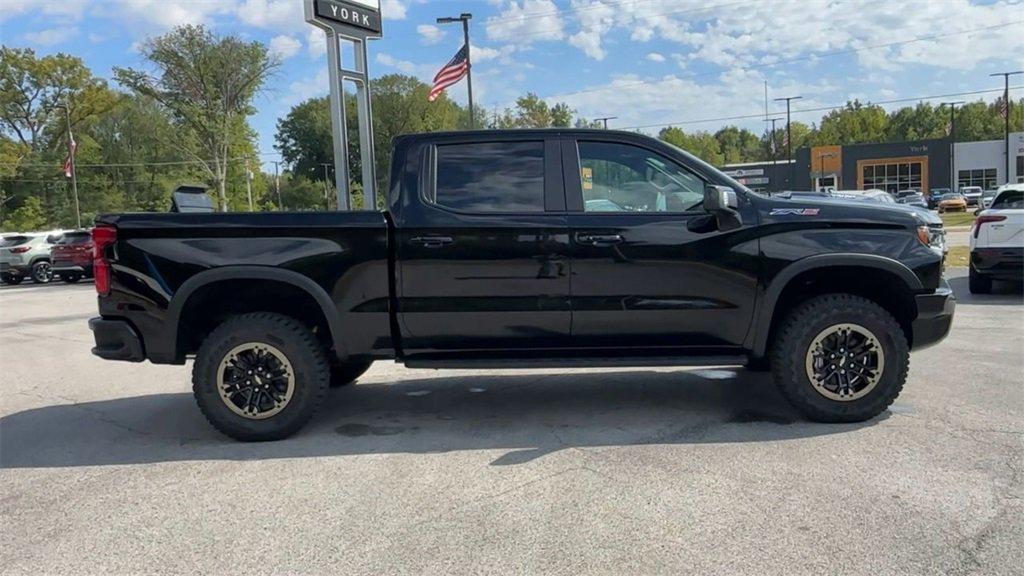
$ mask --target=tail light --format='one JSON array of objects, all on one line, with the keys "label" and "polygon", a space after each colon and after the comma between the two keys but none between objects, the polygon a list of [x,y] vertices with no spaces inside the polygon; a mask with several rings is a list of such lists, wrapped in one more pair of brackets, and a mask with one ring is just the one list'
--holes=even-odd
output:
[{"label": "tail light", "polygon": [[973,228],[973,237],[977,239],[980,231],[981,225],[987,223],[1004,221],[1007,217],[1003,215],[980,215],[975,221]]},{"label": "tail light", "polygon": [[93,246],[93,269],[95,286],[97,293],[104,296],[110,294],[110,288],[111,274],[110,263],[106,255],[106,248],[114,244],[117,236],[116,228],[108,225],[98,225],[92,230]]},{"label": "tail light", "polygon": [[27,252],[31,249],[30,248],[29,246],[18,246],[20,247],[15,247],[10,249],[10,252],[18,254]]}]

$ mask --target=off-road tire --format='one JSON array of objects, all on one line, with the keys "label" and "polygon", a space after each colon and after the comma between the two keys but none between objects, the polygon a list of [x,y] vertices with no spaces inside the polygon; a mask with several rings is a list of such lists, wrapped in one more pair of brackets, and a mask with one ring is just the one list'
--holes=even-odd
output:
[{"label": "off-road tire", "polygon": [[973,294],[991,294],[993,281],[991,277],[977,273],[973,266],[969,266],[969,280],[968,284],[969,292]]},{"label": "off-road tire", "polygon": [[[783,320],[776,333],[770,355],[774,380],[783,396],[808,419],[820,422],[858,422],[870,419],[883,412],[901,392],[909,370],[909,346],[900,325],[891,314],[874,302],[862,297],[846,294],[827,294],[810,299],[793,309]],[[805,370],[806,355],[813,339],[825,329],[843,323],[851,323],[861,325],[876,335],[885,358],[882,374],[877,384],[868,394],[855,400],[845,401],[833,400],[819,393],[812,384]]]},{"label": "off-road tire", "polygon": [[372,366],[373,360],[369,361],[360,361],[344,362],[336,361],[331,363],[330,388],[336,388],[346,386],[352,384]]},{"label": "off-road tire", "polygon": [[[295,433],[310,420],[323,400],[331,375],[324,349],[310,330],[301,322],[282,314],[259,312],[235,316],[214,329],[204,340],[197,353],[193,368],[193,393],[200,409],[211,425],[226,435],[241,441],[265,441],[283,439]],[[231,411],[219,395],[217,377],[220,363],[234,347],[249,342],[265,343],[277,348],[286,356],[294,371],[294,392],[284,409],[271,417],[259,420],[244,417]]]}]

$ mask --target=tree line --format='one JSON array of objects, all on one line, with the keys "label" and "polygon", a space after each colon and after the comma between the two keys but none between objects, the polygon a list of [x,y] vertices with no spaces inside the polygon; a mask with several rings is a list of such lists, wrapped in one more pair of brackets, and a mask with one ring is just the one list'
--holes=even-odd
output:
[{"label": "tree line", "polygon": [[[79,199],[83,223],[104,212],[168,210],[172,189],[187,182],[207,185],[215,203],[221,210],[312,210],[333,208],[333,153],[328,98],[312,98],[296,105],[277,123],[274,146],[283,166],[280,175],[265,172],[249,117],[256,112],[253,101],[280,65],[263,43],[218,35],[201,26],[182,26],[142,44],[147,69],[114,68],[114,86],[93,74],[80,58],[65,54],[39,56],[27,48],[0,47],[0,230],[33,230],[73,226],[76,219],[70,187],[62,167],[69,146],[68,119],[75,143]],[[564,103],[551,103],[529,92],[503,111],[477,109],[471,123],[468,110],[444,95],[433,102],[426,100],[430,86],[411,76],[390,73],[371,82],[377,188],[385,191],[390,169],[390,148],[395,137],[407,133],[476,128],[493,129],[563,127],[600,127]],[[853,101],[811,124],[792,122],[792,147],[900,141],[947,137],[949,109],[924,102],[888,112],[878,105]],[[688,131],[675,126],[663,128],[657,136],[716,165],[785,157],[784,124],[761,134],[731,125],[715,131]],[[959,141],[998,139],[1004,134],[999,104],[979,101],[962,104],[957,110],[955,138]],[[350,175],[356,208],[362,206],[360,157],[355,122],[349,122]],[[1024,130],[1023,98],[1012,106],[1011,130]],[[351,118],[357,116],[354,98],[346,97],[344,103]]]}]

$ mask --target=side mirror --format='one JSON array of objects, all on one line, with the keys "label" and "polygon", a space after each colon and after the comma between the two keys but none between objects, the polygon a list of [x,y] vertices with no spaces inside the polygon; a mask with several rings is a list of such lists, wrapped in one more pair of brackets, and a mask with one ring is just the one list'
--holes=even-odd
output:
[{"label": "side mirror", "polygon": [[719,230],[727,231],[742,227],[742,220],[738,210],[739,204],[736,192],[729,187],[710,184],[706,184],[704,191],[703,208],[710,215],[714,217],[717,222]]}]

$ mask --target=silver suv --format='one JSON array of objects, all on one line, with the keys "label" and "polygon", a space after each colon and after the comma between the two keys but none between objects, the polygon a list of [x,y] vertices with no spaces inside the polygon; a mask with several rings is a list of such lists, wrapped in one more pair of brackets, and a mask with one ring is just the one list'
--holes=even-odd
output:
[{"label": "silver suv", "polygon": [[22,234],[5,234],[0,242],[0,281],[7,284],[20,284],[25,277],[31,277],[34,282],[42,284],[50,282],[53,277],[51,265],[51,248],[60,238],[62,233],[54,233]]}]

